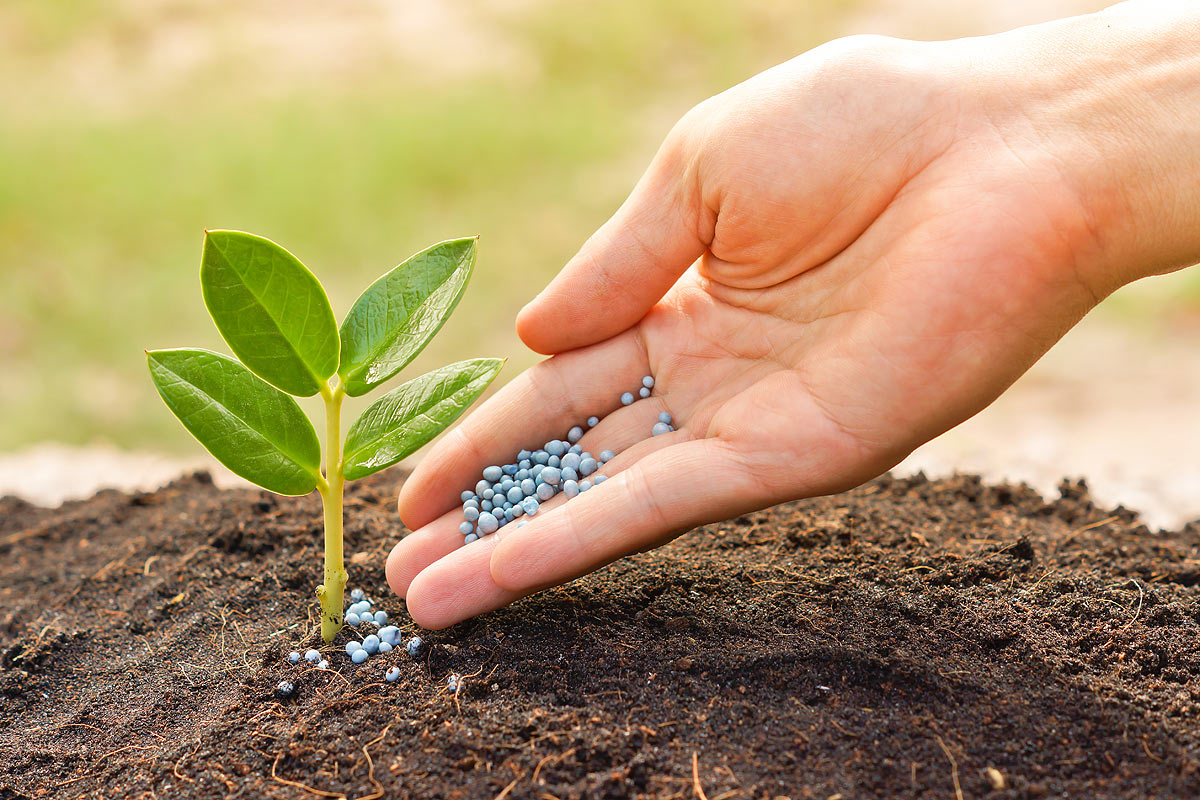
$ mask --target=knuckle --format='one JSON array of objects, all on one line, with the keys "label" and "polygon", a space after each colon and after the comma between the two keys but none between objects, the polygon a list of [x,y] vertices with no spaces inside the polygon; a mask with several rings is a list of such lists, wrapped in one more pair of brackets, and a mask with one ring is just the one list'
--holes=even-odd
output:
[{"label": "knuckle", "polygon": [[821,52],[826,58],[827,63],[845,68],[850,67],[873,67],[886,64],[903,40],[877,34],[855,34],[835,39],[818,48],[813,52]]}]

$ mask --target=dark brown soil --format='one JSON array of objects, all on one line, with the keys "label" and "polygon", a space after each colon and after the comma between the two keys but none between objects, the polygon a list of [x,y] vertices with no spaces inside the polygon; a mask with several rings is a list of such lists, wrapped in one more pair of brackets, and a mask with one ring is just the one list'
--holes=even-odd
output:
[{"label": "dark brown soil", "polygon": [[[1200,795],[1200,525],[1175,533],[1151,533],[1127,511],[1096,509],[1081,484],[1063,484],[1063,498],[1049,504],[1025,487],[989,487],[971,476],[936,482],[884,478],[844,495],[798,502],[695,531],[657,552],[626,560],[584,580],[426,638],[431,645],[418,660],[396,651],[357,667],[331,646],[331,672],[287,664],[285,653],[316,643],[313,590],[320,573],[319,500],[217,490],[200,474],[148,495],[104,494],[47,511],[10,498],[0,501],[0,797],[207,798],[778,798],[1193,798]],[[394,474],[350,488],[346,528],[352,585],[362,586],[409,631],[413,627],[384,584],[383,558],[398,533]],[[282,678],[296,682],[292,698],[278,699],[273,689]],[[451,672],[465,676],[457,696],[444,688]],[[381,680],[391,663],[403,670],[397,684]]]}]

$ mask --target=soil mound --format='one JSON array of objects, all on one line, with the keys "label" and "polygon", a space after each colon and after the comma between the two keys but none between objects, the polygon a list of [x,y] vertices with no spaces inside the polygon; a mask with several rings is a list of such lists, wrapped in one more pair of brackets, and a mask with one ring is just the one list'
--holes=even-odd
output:
[{"label": "soil mound", "polygon": [[[1052,503],[1023,486],[989,486],[968,475],[940,481],[882,478],[846,494],[797,502],[696,530],[658,551],[625,560],[583,580],[425,638],[429,647],[415,660],[399,649],[356,666],[331,646],[331,671],[287,664],[286,652],[319,644],[313,588],[321,576],[319,499],[283,499],[251,490],[220,491],[201,473],[149,494],[106,493],[50,511],[8,497],[0,501],[0,798],[574,798],[1147,798],[1200,797],[1200,526],[1152,533],[1129,511],[1096,508],[1082,483],[1065,483]],[[350,486],[345,527],[352,586],[362,586],[410,635],[414,627],[384,583],[383,558],[401,529],[393,509],[398,472]],[[288,699],[274,695],[284,678],[296,685]],[[382,681],[392,663],[402,668],[399,682]],[[445,688],[450,674],[463,676],[456,694]]]}]

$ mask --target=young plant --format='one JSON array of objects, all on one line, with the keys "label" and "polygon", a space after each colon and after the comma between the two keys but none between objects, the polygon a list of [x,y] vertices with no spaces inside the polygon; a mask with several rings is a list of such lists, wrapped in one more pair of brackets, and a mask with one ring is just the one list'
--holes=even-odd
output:
[{"label": "young plant", "polygon": [[[187,429],[220,462],[240,476],[274,493],[296,496],[318,490],[323,501],[325,542],[324,584],[317,587],[324,640],[331,641],[343,623],[345,573],[342,540],[344,484],[391,466],[426,444],[464,412],[494,379],[504,360],[489,358],[461,361],[414,378],[382,396],[353,423],[342,446],[340,416],[344,396],[362,396],[392,378],[421,352],[451,314],[464,292],[475,263],[477,238],[450,239],[417,253],[378,279],[359,297],[338,329],[326,292],[313,274],[289,252],[266,238],[235,231],[207,231],[202,255],[201,284],[205,304],[220,333],[239,360],[197,347],[146,351],[151,377],[162,398]],[[309,397],[318,394],[324,399],[326,433],[324,459],[315,429],[292,396]]]}]

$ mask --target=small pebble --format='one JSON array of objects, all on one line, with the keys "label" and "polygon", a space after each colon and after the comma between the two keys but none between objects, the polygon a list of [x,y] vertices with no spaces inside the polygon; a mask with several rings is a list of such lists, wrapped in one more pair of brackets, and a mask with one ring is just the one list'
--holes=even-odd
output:
[{"label": "small pebble", "polygon": [[569,431],[567,435],[567,441],[571,444],[577,443],[582,437],[584,432],[581,426],[574,426]]},{"label": "small pebble", "polygon": [[562,458],[560,466],[563,469],[579,470],[578,469],[583,458],[578,453],[569,453]]},{"label": "small pebble", "polygon": [[545,465],[548,461],[550,454],[544,450],[539,450],[533,453],[532,460],[535,465]]},{"label": "small pebble", "polygon": [[304,656],[307,661],[311,663],[315,663],[321,659],[321,655],[318,650],[313,649],[309,649]]},{"label": "small pebble", "polygon": [[318,669],[324,670],[329,668],[329,663],[327,659],[323,659],[316,665]]},{"label": "small pebble", "polygon": [[561,478],[563,482],[569,480],[576,481],[580,478],[575,468],[563,467],[561,470]]},{"label": "small pebble", "polygon": [[384,611],[381,610],[374,613],[374,623],[379,626],[382,626],[386,624],[388,620],[388,614]]},{"label": "small pebble", "polygon": [[352,612],[345,614],[344,621],[346,625],[351,627],[359,625],[361,620],[358,614]]},{"label": "small pebble", "polygon": [[594,458],[582,458],[578,470],[579,474],[585,477],[589,476],[598,469],[598,464]]},{"label": "small pebble", "polygon": [[457,693],[461,679],[459,675],[455,674],[451,674],[448,678],[447,685],[449,691]]},{"label": "small pebble", "polygon": [[385,641],[381,641],[379,645],[378,652],[382,654],[385,653],[391,652],[393,648],[393,645]]},{"label": "small pebble", "polygon": [[386,643],[390,645],[394,645],[399,632],[398,626],[388,625],[379,629],[378,634],[381,643]]},{"label": "small pebble", "polygon": [[574,480],[566,480],[563,484],[563,493],[567,499],[571,499],[575,497],[579,494],[580,490],[579,484]]},{"label": "small pebble", "polygon": [[[351,596],[352,601],[356,602],[360,601],[364,599],[364,591],[360,588],[356,588],[351,591],[350,597]],[[465,494],[470,495],[470,492],[466,492]],[[466,499],[464,496],[464,501]]]},{"label": "small pebble", "polygon": [[639,397],[643,399],[649,398],[651,393],[650,388],[642,387],[639,391]]},{"label": "small pebble", "polygon": [[[474,497],[474,493],[469,490],[464,490],[460,496],[461,502],[465,503],[471,501]],[[354,600],[361,599],[361,590],[354,590],[360,593],[358,597],[353,597]]]},{"label": "small pebble", "polygon": [[592,416],[587,419],[587,424],[589,428],[598,425],[600,419],[596,416]]},{"label": "small pebble", "polygon": [[565,454],[568,448],[567,444],[559,440],[553,440],[545,444],[545,450],[549,456],[556,456],[560,457]]},{"label": "small pebble", "polygon": [[485,468],[482,473],[484,479],[490,482],[495,482],[501,480],[503,472],[500,466],[493,465]]},{"label": "small pebble", "polygon": [[362,645],[362,649],[366,651],[370,654],[375,654],[378,650],[381,642],[377,635],[371,634],[364,638]]},{"label": "small pebble", "polygon": [[360,648],[360,649],[354,651],[351,655],[352,662],[358,664],[362,663],[368,659],[369,655],[365,649]]},{"label": "small pebble", "polygon": [[577,443],[571,446],[568,450],[568,454],[575,454],[577,455],[583,452],[582,445]]},{"label": "small pebble", "polygon": [[598,485],[606,480],[607,480],[607,476],[603,475],[597,475],[594,479],[593,484]]},{"label": "small pebble", "polygon": [[284,680],[279,683],[276,688],[277,694],[282,697],[290,696],[294,690],[294,685],[292,682]]},{"label": "small pebble", "polygon": [[648,389],[652,389],[655,384],[654,378],[649,375],[642,377],[642,384],[644,388]]},{"label": "small pebble", "polygon": [[289,653],[288,659],[291,664],[297,664],[301,659],[301,654],[297,651],[293,651]]},{"label": "small pebble", "polygon": [[493,504],[489,501],[486,500],[481,503],[481,513],[484,513],[493,511]]},{"label": "small pebble", "polygon": [[363,644],[355,640],[351,640],[346,643],[345,647],[345,651],[348,655],[352,655],[355,651],[363,649]]},{"label": "small pebble", "polygon": [[485,535],[495,532],[499,527],[499,523],[495,515],[489,512],[481,513],[478,523],[478,529],[480,534]]},{"label": "small pebble", "polygon": [[672,416],[669,412],[663,411],[658,416],[658,421],[669,425],[672,424]]},{"label": "small pebble", "polygon": [[590,490],[592,487],[592,482],[588,480],[584,480],[579,483],[579,490],[581,493]]},{"label": "small pebble", "polygon": [[607,462],[611,460],[615,457],[615,453],[613,451],[606,449],[601,452],[599,458],[600,461]]},{"label": "small pebble", "polygon": [[548,467],[542,471],[541,476],[546,483],[553,485],[559,484],[561,480],[561,470],[557,467]]},{"label": "small pebble", "polygon": [[525,513],[531,516],[536,515],[540,504],[537,497],[527,497],[522,503],[522,507]]},{"label": "small pebble", "polygon": [[481,513],[478,507],[469,507],[464,510],[464,517],[468,523],[473,523],[477,521]]},{"label": "small pebble", "polygon": [[522,486],[512,486],[507,493],[507,500],[511,503],[515,503],[519,502],[524,498],[525,494]]},{"label": "small pebble", "polygon": [[400,671],[398,667],[393,666],[386,671],[384,676],[386,681],[390,682],[394,682],[400,677]]},{"label": "small pebble", "polygon": [[536,499],[543,502],[547,501],[553,497],[555,493],[554,487],[548,483],[544,483],[537,487]]},{"label": "small pebble", "polygon": [[405,645],[406,650],[410,656],[416,656],[420,650],[423,644],[423,640],[418,636],[413,636]]},{"label": "small pebble", "polygon": [[475,533],[471,533],[464,538],[464,544],[469,544],[475,541],[479,538]]},{"label": "small pebble", "polygon": [[652,435],[655,436],[665,434],[671,432],[672,428],[669,424],[661,422],[656,422],[652,428]]},{"label": "small pebble", "polygon": [[631,392],[626,392],[621,395],[620,401],[621,400],[622,405],[627,406],[634,402],[634,396]]},{"label": "small pebble", "polygon": [[459,529],[464,536],[469,534],[473,532],[474,528],[474,524],[469,521],[465,521],[460,524]]}]

